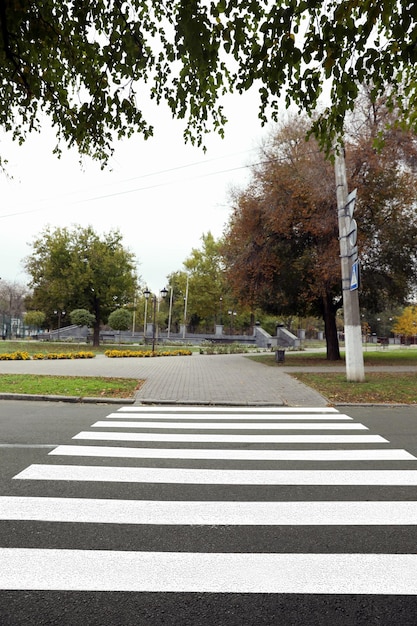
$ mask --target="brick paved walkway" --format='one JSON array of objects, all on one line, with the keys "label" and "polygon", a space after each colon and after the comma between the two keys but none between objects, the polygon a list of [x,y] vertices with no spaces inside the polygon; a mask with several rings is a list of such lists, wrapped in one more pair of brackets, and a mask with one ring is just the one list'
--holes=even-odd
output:
[{"label": "brick paved walkway", "polygon": [[326,400],[318,393],[289,376],[281,367],[270,367],[254,362],[243,355],[204,355],[194,354],[190,357],[174,357],[111,359],[100,355],[91,360],[33,361],[0,361],[0,373],[22,373],[85,376],[108,376],[136,378],[146,380],[136,397],[136,403],[154,402],[159,403],[207,403],[249,405],[264,404],[298,406],[326,406]]}]

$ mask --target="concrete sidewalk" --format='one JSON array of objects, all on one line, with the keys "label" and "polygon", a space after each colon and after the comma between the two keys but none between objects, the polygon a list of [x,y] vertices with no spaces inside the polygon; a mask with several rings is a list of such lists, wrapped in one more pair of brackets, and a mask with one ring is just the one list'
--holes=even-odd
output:
[{"label": "concrete sidewalk", "polygon": [[23,373],[51,375],[121,377],[145,379],[145,383],[137,393],[135,404],[147,403],[188,404],[320,406],[326,406],[327,400],[312,389],[295,380],[280,367],[272,367],[253,362],[244,355],[206,355],[194,354],[189,357],[169,357],[110,359],[100,354],[91,360],[33,361],[0,361],[0,373]]}]

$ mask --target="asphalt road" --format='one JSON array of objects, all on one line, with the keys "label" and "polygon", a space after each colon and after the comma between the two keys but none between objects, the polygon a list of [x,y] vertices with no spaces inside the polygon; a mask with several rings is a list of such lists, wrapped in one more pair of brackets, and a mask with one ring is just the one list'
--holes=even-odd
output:
[{"label": "asphalt road", "polygon": [[72,625],[170,625],[415,624],[417,611],[417,532],[417,407],[339,407],[339,413],[315,414],[303,408],[301,414],[244,413],[159,415],[147,412],[138,417],[139,407],[33,402],[0,401],[0,624],[5,625],[47,624]]}]

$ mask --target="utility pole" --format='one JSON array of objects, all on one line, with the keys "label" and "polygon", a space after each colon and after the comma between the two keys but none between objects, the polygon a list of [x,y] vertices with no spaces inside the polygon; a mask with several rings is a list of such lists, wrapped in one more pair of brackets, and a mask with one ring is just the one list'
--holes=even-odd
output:
[{"label": "utility pole", "polygon": [[343,145],[339,144],[335,150],[335,171],[337,198],[342,284],[346,362],[346,372],[347,380],[353,382],[361,382],[365,380],[362,341],[362,336],[358,294],[359,278],[358,255],[356,243],[357,229],[356,222],[353,218],[353,212],[356,192],[348,193]]}]

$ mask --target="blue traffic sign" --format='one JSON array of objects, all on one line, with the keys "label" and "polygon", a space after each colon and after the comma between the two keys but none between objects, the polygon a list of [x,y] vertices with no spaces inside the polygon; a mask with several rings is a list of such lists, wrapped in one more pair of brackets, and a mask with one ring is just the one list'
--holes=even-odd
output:
[{"label": "blue traffic sign", "polygon": [[350,291],[352,291],[358,289],[359,285],[359,261],[357,260],[353,263],[352,268],[350,282]]}]

